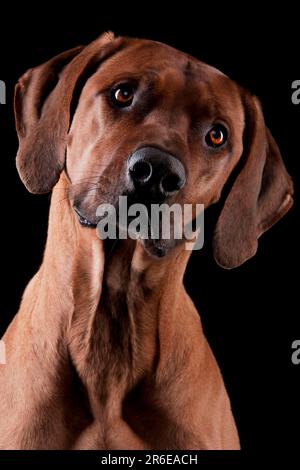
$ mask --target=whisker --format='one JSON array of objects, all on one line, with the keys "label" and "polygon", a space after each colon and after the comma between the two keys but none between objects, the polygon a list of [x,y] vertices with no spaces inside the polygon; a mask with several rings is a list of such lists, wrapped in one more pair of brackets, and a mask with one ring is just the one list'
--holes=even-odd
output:
[{"label": "whisker", "polygon": [[[85,170],[81,170],[75,171],[77,170],[72,170],[72,173],[75,173],[75,176],[80,175],[81,173],[85,175],[83,179],[92,178],[96,178],[107,177],[107,176],[103,174],[99,174],[99,172],[88,172]],[[121,168],[115,167],[111,168],[110,166],[109,170],[112,174],[114,177],[116,173],[120,174],[122,172]],[[113,170],[119,170],[117,171],[111,171]],[[106,169],[106,166],[105,167]]]},{"label": "whisker", "polygon": [[[84,191],[80,192],[80,194],[76,194],[77,198],[78,196],[81,197],[86,196],[90,194],[98,192],[99,195],[101,196],[105,196],[110,195],[110,192],[108,191],[99,191],[100,188],[91,188]],[[58,201],[57,200],[57,204],[61,203],[67,200],[68,200],[71,202],[75,200],[75,193],[74,196],[71,192],[67,192],[69,193],[63,198]]]},{"label": "whisker", "polygon": [[55,189],[63,190],[68,191],[72,190],[73,187],[77,187],[81,185],[88,185],[86,184],[98,186],[100,189],[102,181],[103,180],[111,182],[112,180],[112,178],[106,177],[102,177],[101,180],[97,181],[98,182],[89,181],[89,179],[86,180],[88,181],[73,183],[69,185],[71,186],[65,187],[55,187]]}]

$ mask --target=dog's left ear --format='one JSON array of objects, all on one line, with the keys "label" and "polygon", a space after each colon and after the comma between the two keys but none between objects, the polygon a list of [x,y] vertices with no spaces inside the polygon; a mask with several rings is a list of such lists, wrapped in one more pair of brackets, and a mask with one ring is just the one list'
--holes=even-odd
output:
[{"label": "dog's left ear", "polygon": [[244,150],[242,157],[242,169],[236,178],[228,195],[216,225],[213,242],[214,257],[218,264],[223,267],[229,269],[239,266],[254,255],[257,250],[259,236],[284,216],[293,204],[293,186],[292,181],[284,166],[278,147],[270,132],[266,127],[260,104],[256,98],[245,92],[243,97],[245,112]]},{"label": "dog's left ear", "polygon": [[19,148],[17,156],[17,166],[21,179],[28,190],[33,193],[46,193],[52,190],[64,168],[67,136],[71,122],[72,111],[78,101],[81,90],[88,78],[95,72],[102,62],[120,49],[124,43],[123,38],[114,38],[113,33],[105,33],[86,47],[80,46],[57,56],[44,64],[29,70],[20,78],[15,91],[15,111],[16,125],[19,141]]}]

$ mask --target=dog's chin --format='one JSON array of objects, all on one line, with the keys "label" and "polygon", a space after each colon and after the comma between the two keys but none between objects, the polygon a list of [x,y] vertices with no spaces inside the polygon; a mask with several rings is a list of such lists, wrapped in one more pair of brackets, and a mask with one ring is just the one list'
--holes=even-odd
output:
[{"label": "dog's chin", "polygon": [[139,241],[142,245],[147,253],[151,256],[155,258],[162,258],[168,255],[176,245],[176,241],[175,240],[153,239],[146,239],[144,240],[139,240]]},{"label": "dog's chin", "polygon": [[[117,230],[119,235],[122,234],[121,238],[129,238],[135,241],[140,244],[149,255],[156,258],[162,258],[169,254],[170,251],[177,245],[180,240],[171,239],[155,238],[149,238],[146,234],[144,238],[141,232],[135,232],[135,230],[131,228],[129,230],[128,225],[124,226],[120,224],[117,224]],[[146,232],[149,234],[149,231]]]}]

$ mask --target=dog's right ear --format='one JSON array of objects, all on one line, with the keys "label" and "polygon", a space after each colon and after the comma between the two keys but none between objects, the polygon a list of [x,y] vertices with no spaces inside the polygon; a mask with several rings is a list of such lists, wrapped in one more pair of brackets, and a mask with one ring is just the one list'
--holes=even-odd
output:
[{"label": "dog's right ear", "polygon": [[231,269],[239,266],[256,254],[258,246],[258,238],[285,215],[293,204],[293,183],[286,169],[277,144],[265,124],[263,113],[258,99],[247,92],[242,93],[245,112],[244,147],[241,170],[237,176],[226,199],[215,229],[213,245],[215,259],[219,265],[227,269]]},{"label": "dog's right ear", "polygon": [[20,78],[15,90],[15,113],[16,125],[19,141],[19,149],[17,155],[17,166],[20,177],[26,187],[30,192],[39,194],[50,192],[57,182],[65,164],[65,157],[67,136],[71,122],[71,110],[79,96],[81,89],[86,81],[97,69],[101,62],[120,49],[125,41],[121,38],[115,39],[112,33],[106,33],[86,47],[81,46],[60,54],[41,66],[31,69]]}]

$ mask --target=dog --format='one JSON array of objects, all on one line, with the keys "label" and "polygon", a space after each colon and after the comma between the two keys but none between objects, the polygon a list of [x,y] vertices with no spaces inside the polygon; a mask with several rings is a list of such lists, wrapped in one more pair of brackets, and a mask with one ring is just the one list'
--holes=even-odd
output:
[{"label": "dog", "polygon": [[19,140],[17,166],[21,179],[29,191],[36,194],[52,192],[47,241],[42,265],[25,290],[19,311],[4,336],[8,364],[0,366],[0,449],[166,449],[235,450],[240,448],[239,437],[220,370],[204,335],[199,316],[183,285],[183,276],[191,252],[181,239],[121,239],[112,245],[97,235],[97,207],[104,202],[115,206],[120,195],[127,195],[132,202],[179,204],[204,204],[205,209],[219,201],[230,183],[214,230],[213,251],[216,262],[227,270],[239,266],[256,253],[258,238],[289,210],[293,202],[293,186],[271,133],[266,127],[259,100],[216,69],[186,54],[158,42],[120,37],[105,33],[86,47],[81,46],[61,54],[44,64],[26,72],[16,85],[15,100],[16,127]]}]

